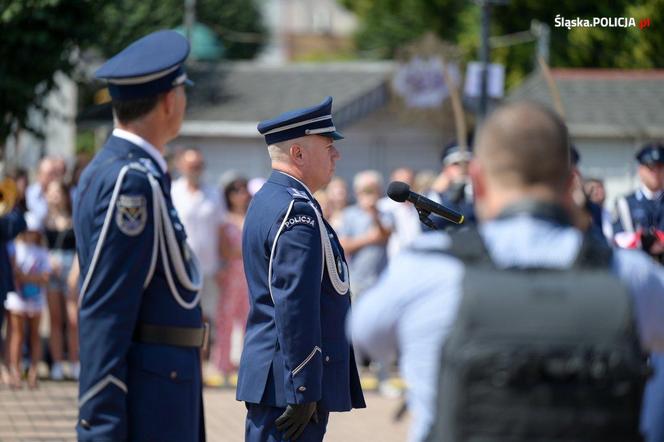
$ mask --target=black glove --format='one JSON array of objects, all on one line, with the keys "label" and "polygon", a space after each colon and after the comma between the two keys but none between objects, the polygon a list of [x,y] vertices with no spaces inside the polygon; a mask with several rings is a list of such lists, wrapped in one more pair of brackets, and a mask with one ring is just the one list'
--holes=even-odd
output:
[{"label": "black glove", "polygon": [[316,412],[317,407],[315,402],[309,402],[311,403],[288,405],[284,413],[278,418],[275,421],[277,429],[282,432],[285,440],[296,440],[303,432],[307,424],[312,420],[317,423],[318,419]]}]

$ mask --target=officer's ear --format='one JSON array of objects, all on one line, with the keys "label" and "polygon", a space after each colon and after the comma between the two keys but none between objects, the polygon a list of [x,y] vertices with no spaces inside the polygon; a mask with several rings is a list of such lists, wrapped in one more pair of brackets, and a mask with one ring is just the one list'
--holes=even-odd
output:
[{"label": "officer's ear", "polygon": [[176,92],[174,88],[164,93],[160,97],[160,105],[163,106],[163,110],[166,116],[171,116],[175,112],[176,98]]},{"label": "officer's ear", "polygon": [[470,177],[473,187],[473,192],[476,198],[482,199],[486,195],[487,187],[487,182],[484,169],[479,161],[475,157],[469,162],[468,169],[468,173]]},{"label": "officer's ear", "polygon": [[302,145],[298,143],[295,143],[291,145],[290,150],[290,155],[293,161],[297,164],[301,164],[303,161],[303,149]]}]

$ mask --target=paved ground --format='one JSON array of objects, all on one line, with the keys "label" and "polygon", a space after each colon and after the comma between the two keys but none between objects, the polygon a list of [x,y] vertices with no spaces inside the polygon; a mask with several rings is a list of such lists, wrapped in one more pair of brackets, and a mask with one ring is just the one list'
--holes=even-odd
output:
[{"label": "paved ground", "polygon": [[[6,387],[0,386],[0,442],[57,441],[75,441],[74,427],[76,416],[76,384],[69,382],[58,383],[43,381],[37,390],[10,390]],[[325,442],[345,442],[362,441],[398,442],[406,440],[407,418],[395,424],[392,417],[400,404],[400,400],[384,398],[371,391],[366,394],[368,409],[332,415]],[[239,442],[243,439],[245,407],[234,400],[234,391],[229,388],[208,388],[204,392],[208,440],[212,442]]]}]

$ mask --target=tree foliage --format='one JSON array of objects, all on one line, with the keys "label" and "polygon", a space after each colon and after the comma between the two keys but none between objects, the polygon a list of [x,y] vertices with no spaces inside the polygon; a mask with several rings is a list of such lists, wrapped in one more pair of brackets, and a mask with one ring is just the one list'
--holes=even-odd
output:
[{"label": "tree foliage", "polygon": [[[115,0],[105,1],[100,11],[101,26],[97,44],[104,54],[108,56],[115,54],[132,42],[142,36],[159,29],[172,28],[182,25],[184,18],[184,0]],[[241,0],[197,0],[196,5],[196,19],[214,30],[220,37],[225,49],[225,56],[230,59],[250,59],[254,57],[261,46],[266,31],[261,20],[260,12],[253,1]],[[237,35],[254,37],[242,39]]]},{"label": "tree foliage", "polygon": [[0,140],[5,140],[16,128],[27,128],[39,134],[38,128],[31,127],[29,112],[31,108],[40,110],[43,99],[54,87],[54,73],[58,71],[68,74],[74,70],[78,47],[92,42],[96,32],[93,22],[88,18],[94,14],[94,2],[85,0],[1,0],[0,5],[0,34],[3,40],[0,49],[0,95]]},{"label": "tree foliage", "polygon": [[[109,56],[115,54],[136,39],[158,29],[173,28],[183,24],[184,0],[0,0],[0,33],[2,40],[0,49],[0,113],[0,146],[13,131],[25,129],[40,135],[40,127],[33,127],[29,116],[32,110],[46,112],[42,104],[44,99],[56,86],[54,76],[57,71],[70,76],[79,65],[78,55],[88,48],[97,48],[102,55]],[[258,9],[251,0],[197,0],[197,19],[222,35],[226,58],[252,58],[260,48],[265,32]]]},{"label": "tree foliage", "polygon": [[[664,4],[664,0],[643,0],[639,1],[617,0],[606,2],[567,0],[544,2],[537,0],[510,0],[505,4],[492,6],[491,35],[496,36],[529,30],[533,19],[551,26],[550,62],[552,66],[570,67],[643,68],[664,66]],[[360,20],[360,28],[356,36],[358,49],[381,58],[391,58],[397,49],[429,31],[433,31],[443,39],[456,44],[464,50],[466,61],[477,59],[480,42],[480,10],[476,2],[455,0],[337,0],[343,5],[357,14]],[[492,60],[506,64],[508,72],[508,84],[513,84],[534,68],[536,43],[532,42],[492,50]],[[650,17],[651,27],[640,30],[636,28],[554,28],[556,14],[568,19],[602,17],[633,17],[638,21]]]}]

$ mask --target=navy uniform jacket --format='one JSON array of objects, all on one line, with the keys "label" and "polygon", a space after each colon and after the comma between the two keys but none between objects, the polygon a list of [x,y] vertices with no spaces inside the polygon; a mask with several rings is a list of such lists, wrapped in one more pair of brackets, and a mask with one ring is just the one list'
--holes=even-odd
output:
[{"label": "navy uniform jacket", "polygon": [[320,208],[301,182],[281,172],[273,171],[267,182],[254,197],[248,211],[243,231],[243,257],[250,298],[250,309],[239,372],[237,399],[250,403],[279,407],[317,401],[320,409],[326,411],[344,411],[365,406],[352,348],[344,333],[344,323],[350,308],[350,297],[347,287],[345,293],[339,294],[339,277],[348,283],[348,273],[343,251],[335,233],[329,224],[323,220],[331,255],[324,259],[325,248],[320,228]]},{"label": "navy uniform jacket", "polygon": [[[8,292],[15,290],[13,272],[7,249],[7,244],[17,236],[21,232],[26,229],[26,223],[22,214],[18,209],[15,209],[4,216],[0,217],[0,303],[4,303],[4,301]],[[2,318],[0,318],[0,327],[2,323]]]},{"label": "navy uniform jacket", "polygon": [[80,312],[80,352],[79,419],[77,430],[79,440],[110,441],[196,441],[204,439],[200,356],[198,348],[138,343],[132,338],[137,324],[201,328],[202,321],[197,292],[197,265],[185,243],[186,235],[170,199],[170,179],[145,150],[123,139],[112,135],[84,172],[79,183],[79,198],[73,216],[81,271]]},{"label": "navy uniform jacket", "polygon": [[614,233],[626,231],[631,232],[653,228],[664,231],[664,194],[655,200],[648,200],[640,189],[620,199],[616,202],[616,211],[617,219],[614,225]]}]

